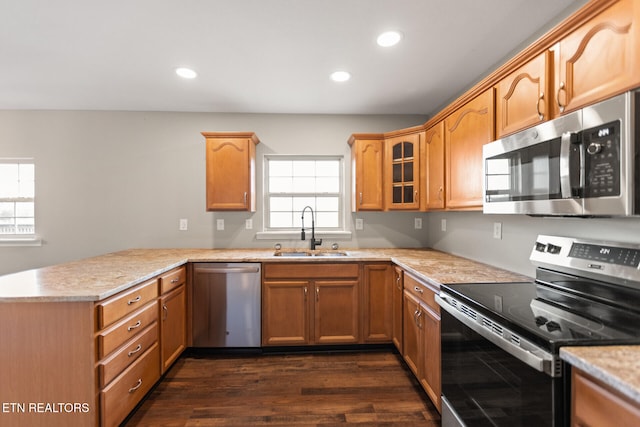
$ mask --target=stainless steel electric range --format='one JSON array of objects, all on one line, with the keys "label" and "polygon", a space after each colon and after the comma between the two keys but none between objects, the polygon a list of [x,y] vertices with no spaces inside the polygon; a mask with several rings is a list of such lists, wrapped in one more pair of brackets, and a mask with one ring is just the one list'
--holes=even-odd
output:
[{"label": "stainless steel electric range", "polygon": [[570,388],[568,367],[559,357],[559,347],[573,345],[640,344],[640,245],[592,241],[563,237],[539,235],[529,256],[536,269],[536,281],[515,283],[483,283],[443,285],[437,300],[441,307],[442,387],[442,426],[564,426],[569,424]]}]

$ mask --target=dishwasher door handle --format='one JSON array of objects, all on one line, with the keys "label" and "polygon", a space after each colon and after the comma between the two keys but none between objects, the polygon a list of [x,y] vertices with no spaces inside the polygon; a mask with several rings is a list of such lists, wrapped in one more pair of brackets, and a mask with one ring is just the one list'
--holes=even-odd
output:
[{"label": "dishwasher door handle", "polygon": [[259,273],[260,271],[259,267],[196,267],[195,270],[196,273],[216,273],[220,274],[222,273],[226,274],[231,273]]}]

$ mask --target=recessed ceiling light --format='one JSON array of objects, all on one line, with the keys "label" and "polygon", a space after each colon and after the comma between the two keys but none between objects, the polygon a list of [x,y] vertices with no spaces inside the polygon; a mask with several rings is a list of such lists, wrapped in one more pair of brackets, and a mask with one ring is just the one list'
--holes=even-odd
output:
[{"label": "recessed ceiling light", "polygon": [[196,77],[197,77],[197,73],[193,70],[189,68],[181,67],[176,69],[176,74],[181,77],[187,79],[192,79]]},{"label": "recessed ceiling light", "polygon": [[402,34],[397,31],[387,31],[380,34],[377,39],[377,44],[383,47],[388,47],[396,45],[402,38]]},{"label": "recessed ceiling light", "polygon": [[330,76],[331,80],[335,81],[336,82],[343,82],[347,81],[351,78],[351,74],[349,72],[343,71],[334,71]]}]

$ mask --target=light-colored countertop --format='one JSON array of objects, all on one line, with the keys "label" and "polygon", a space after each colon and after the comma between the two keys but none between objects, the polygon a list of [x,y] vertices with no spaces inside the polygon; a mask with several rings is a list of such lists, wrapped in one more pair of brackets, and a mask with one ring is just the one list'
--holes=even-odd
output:
[{"label": "light-colored countertop", "polygon": [[371,249],[347,250],[349,257],[276,257],[271,249],[131,249],[66,263],[0,276],[0,302],[35,301],[43,302],[62,301],[99,301],[146,280],[189,262],[331,262],[392,261],[417,277],[436,286],[447,283],[529,281],[527,277],[460,257],[430,249]]},{"label": "light-colored countertop", "polygon": [[586,346],[584,347],[562,347],[560,351],[560,357],[575,367],[608,385],[621,394],[633,400],[636,404],[640,405],[640,346]]}]

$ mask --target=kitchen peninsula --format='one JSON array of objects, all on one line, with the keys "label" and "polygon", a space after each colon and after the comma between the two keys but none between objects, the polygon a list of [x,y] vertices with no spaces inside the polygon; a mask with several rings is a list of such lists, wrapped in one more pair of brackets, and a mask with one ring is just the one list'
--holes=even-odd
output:
[{"label": "kitchen peninsula", "polygon": [[[443,283],[524,280],[522,276],[473,261],[434,250],[398,249],[347,250],[348,257],[277,257],[269,250],[145,249],[134,249],[12,274],[0,277],[0,340],[3,350],[0,357],[0,400],[2,404],[0,423],[4,426],[68,426],[117,425],[162,375],[164,367],[161,361],[164,327],[158,324],[166,314],[158,300],[173,294],[184,282],[188,312],[190,288],[189,279],[184,277],[188,264],[194,262],[332,263],[385,264],[401,270],[410,277],[436,289]],[[138,334],[133,338],[126,338],[127,331]],[[140,339],[140,348],[134,345],[133,339]],[[123,341],[122,350],[112,350]],[[110,409],[123,406],[126,411]],[[393,286],[393,280],[388,280],[388,287]]]}]

